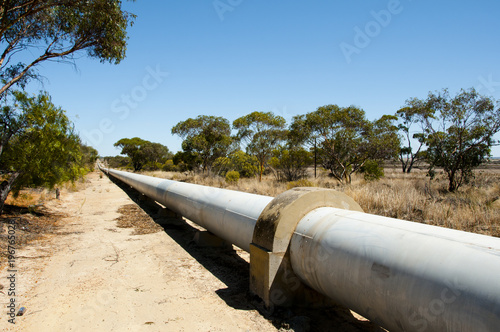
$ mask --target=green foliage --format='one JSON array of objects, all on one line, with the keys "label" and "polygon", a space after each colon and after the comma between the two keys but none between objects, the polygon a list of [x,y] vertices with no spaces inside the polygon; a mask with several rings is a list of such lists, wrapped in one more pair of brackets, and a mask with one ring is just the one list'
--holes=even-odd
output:
[{"label": "green foliage", "polygon": [[220,117],[201,115],[194,119],[190,118],[175,125],[172,129],[172,133],[180,136],[183,140],[182,147],[183,151],[194,155],[200,158],[203,172],[211,170],[214,163],[217,158],[226,156],[232,143],[230,124],[227,119]]},{"label": "green foliage", "polygon": [[455,97],[451,97],[446,89],[439,93],[430,93],[425,101],[418,101],[421,106],[420,113],[425,114],[423,118],[424,126],[425,143],[428,148],[425,155],[429,165],[430,174],[436,167],[442,167],[447,175],[449,182],[448,191],[454,191],[470,180],[473,175],[472,170],[488,159],[492,146],[498,144],[492,137],[500,130],[500,108],[495,108],[495,102],[490,98],[479,95],[474,89],[462,90]]},{"label": "green foliage", "polygon": [[384,177],[384,170],[382,166],[380,166],[379,162],[375,160],[367,160],[363,166],[361,167],[360,172],[364,174],[364,179],[367,181],[379,180],[380,178]]},{"label": "green foliage", "polygon": [[103,158],[106,164],[111,168],[125,168],[128,166],[127,165],[131,164],[131,160],[129,157],[125,156],[108,156]]},{"label": "green foliage", "polygon": [[[27,114],[22,113],[22,111],[16,105],[12,106],[6,105],[2,107],[0,115],[0,155],[7,144],[12,137],[18,134],[23,132],[29,126],[28,121]],[[15,92],[12,95],[15,100],[17,95],[21,98],[19,93]]]},{"label": "green foliage", "polygon": [[273,150],[273,157],[270,159],[269,164],[273,169],[278,180],[279,181],[295,181],[306,176],[307,172],[307,168],[313,161],[311,152],[308,151],[301,147],[293,147],[287,148],[283,146],[279,146],[277,149]]},{"label": "green foliage", "polygon": [[393,160],[397,158],[400,146],[400,138],[398,134],[398,127],[394,123],[397,119],[397,117],[392,115],[384,115],[370,123],[369,130],[367,134],[368,138],[367,153],[370,159],[378,161],[385,160]]},{"label": "green foliage", "polygon": [[[423,127],[425,119],[428,115],[420,100],[414,98],[406,101],[406,106],[397,111],[396,116],[398,119],[398,129],[401,135],[400,139],[401,143],[398,158],[401,163],[403,173],[410,173],[415,164],[424,159],[424,152],[422,149],[425,143],[425,135],[423,132]],[[414,128],[416,125],[420,126],[420,132],[414,132]],[[416,141],[417,148],[415,150],[412,145]]]},{"label": "green foliage", "polygon": [[233,128],[238,130],[236,137],[238,141],[242,141],[246,143],[246,147],[247,153],[256,156],[259,162],[260,173],[259,178],[261,180],[266,164],[272,154],[273,149],[284,139],[285,135],[284,129],[286,124],[285,118],[275,115],[271,112],[253,112],[237,119],[233,123]]},{"label": "green foliage", "polygon": [[[23,124],[9,139],[4,147],[0,162],[0,168],[5,172],[16,174],[16,178],[11,187],[14,193],[25,187],[35,187],[44,186],[52,188],[59,183],[76,179],[85,173],[84,163],[95,156],[97,151],[87,147],[88,155],[84,158],[85,149],[75,131],[72,124],[61,108],[54,106],[48,93],[41,93],[37,96],[28,97],[26,93],[14,92],[16,102],[13,108],[20,110],[14,122]],[[2,131],[2,138],[5,138],[6,131]]]},{"label": "green foliage", "polygon": [[152,171],[158,170],[162,170],[164,164],[160,162],[152,161],[147,163],[146,163],[143,168],[143,170]]},{"label": "green foliage", "polygon": [[84,144],[80,144],[80,148],[82,156],[82,163],[88,170],[93,169],[95,163],[98,157],[98,151],[92,147],[88,146]]},{"label": "green foliage", "polygon": [[176,165],[178,171],[182,171],[183,172],[188,171],[192,171],[198,168],[201,163],[201,158],[196,153],[179,151],[174,155],[173,160],[174,165]]},{"label": "green foliage", "polygon": [[[36,65],[48,60],[72,61],[82,52],[86,52],[89,57],[98,59],[102,62],[119,63],[125,56],[127,35],[126,28],[133,23],[134,15],[123,11],[121,0],[20,0],[18,1],[2,1],[0,13],[0,39],[5,48],[0,58],[0,74],[3,86],[0,90],[0,98],[12,85],[17,83],[24,86],[29,78],[38,76],[33,70]],[[28,64],[21,62],[16,63],[13,59],[21,51],[20,59]]]},{"label": "green foliage", "polygon": [[304,144],[312,146],[316,146],[320,133],[313,125],[314,119],[313,115],[310,113],[305,115],[300,115],[294,116],[287,135],[287,141],[296,146]]},{"label": "green foliage", "polygon": [[174,172],[179,170],[179,169],[174,163],[172,159],[168,159],[162,166],[161,169],[166,172]]},{"label": "green foliage", "polygon": [[230,171],[226,173],[225,179],[227,183],[234,184],[238,182],[240,177],[240,176],[239,172],[235,171]]},{"label": "green foliage", "polygon": [[399,147],[399,139],[396,126],[392,125],[395,117],[385,115],[379,119],[371,122],[366,119],[364,111],[353,106],[343,108],[336,105],[326,105],[308,114],[295,117],[291,127],[291,136],[298,141],[309,142],[313,139],[317,139],[322,166],[329,170],[332,176],[342,183],[351,183],[351,173],[358,172],[368,159],[380,160],[394,157]]},{"label": "green foliage", "polygon": [[230,171],[234,170],[238,172],[241,176],[247,178],[252,177],[256,175],[258,171],[258,162],[257,158],[246,153],[240,150],[238,150],[228,155],[228,157],[220,157],[215,161],[214,166],[218,171],[219,174],[223,175]]},{"label": "green foliage", "polygon": [[171,158],[171,154],[167,147],[162,145],[159,143],[155,143],[135,137],[133,138],[122,138],[113,145],[122,149],[121,154],[127,155],[130,159],[133,165],[134,171],[138,171],[145,167],[151,170],[160,169],[165,161]]}]

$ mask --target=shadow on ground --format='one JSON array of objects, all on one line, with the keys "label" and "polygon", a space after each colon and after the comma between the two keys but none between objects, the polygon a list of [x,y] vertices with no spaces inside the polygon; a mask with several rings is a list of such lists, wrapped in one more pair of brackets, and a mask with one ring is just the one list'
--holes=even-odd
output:
[{"label": "shadow on ground", "polygon": [[369,322],[356,319],[349,310],[339,306],[324,308],[311,308],[295,306],[288,308],[280,308],[268,309],[260,299],[249,292],[249,264],[232,249],[199,247],[195,243],[193,239],[198,229],[191,226],[182,219],[161,217],[158,213],[161,206],[143,195],[128,185],[110,176],[111,181],[121,188],[130,198],[152,218],[163,227],[165,232],[187,252],[210,272],[225,284],[228,288],[216,290],[217,295],[230,306],[239,310],[258,310],[261,315],[273,323],[278,331],[293,331],[298,332],[307,331],[380,332],[385,330]]}]

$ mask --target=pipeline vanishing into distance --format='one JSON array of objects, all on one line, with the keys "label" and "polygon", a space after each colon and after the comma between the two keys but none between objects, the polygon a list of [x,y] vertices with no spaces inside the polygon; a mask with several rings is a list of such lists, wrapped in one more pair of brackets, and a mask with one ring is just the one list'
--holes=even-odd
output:
[{"label": "pipeline vanishing into distance", "polygon": [[[125,183],[171,210],[196,223],[215,235],[251,253],[250,264],[252,289],[269,305],[280,304],[272,290],[280,282],[278,269],[288,269],[303,284],[332,301],[350,309],[391,331],[500,331],[500,239],[492,237],[364,213],[356,209],[349,209],[344,201],[339,204],[319,204],[323,197],[335,195],[333,190],[295,190],[288,196],[271,197],[168,180],[105,168],[99,164],[101,171]],[[274,222],[280,218],[289,223],[288,219],[297,218],[289,232]],[[260,264],[268,264],[267,268],[261,268]],[[289,259],[285,265],[282,259]],[[284,244],[285,248],[275,249]]]}]

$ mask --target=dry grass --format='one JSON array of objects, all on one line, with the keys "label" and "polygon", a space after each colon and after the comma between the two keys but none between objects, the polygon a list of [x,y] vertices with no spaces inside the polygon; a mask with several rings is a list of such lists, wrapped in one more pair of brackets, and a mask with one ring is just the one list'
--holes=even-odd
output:
[{"label": "dry grass", "polygon": [[122,228],[134,228],[132,235],[139,235],[155,233],[164,229],[161,226],[155,223],[151,217],[135,204],[128,204],[119,208],[118,212],[122,215],[116,218],[117,222],[117,227]]},{"label": "dry grass", "polygon": [[[59,227],[60,220],[66,216],[61,214],[55,213],[45,208],[43,204],[56,198],[55,190],[49,190],[41,188],[34,189],[25,189],[20,191],[16,198],[10,193],[5,202],[4,210],[0,216],[0,247],[5,249],[0,254],[0,269],[7,261],[8,225],[14,222],[16,226],[15,241],[15,245],[16,251],[32,242],[40,240],[49,235],[56,234]],[[65,183],[60,186],[61,191],[61,195],[79,190],[84,189],[88,180],[84,178],[77,181]]]},{"label": "dry grass", "polygon": [[32,207],[41,205],[52,197],[55,197],[55,193],[50,191],[46,189],[26,189],[20,191],[19,195],[15,198],[10,192],[5,202],[5,204],[9,205],[13,205],[21,207],[27,207],[31,206]]},{"label": "dry grass", "polygon": [[345,193],[354,198],[366,212],[401,219],[419,222],[488,235],[500,236],[500,208],[497,203],[500,196],[500,174],[492,172],[478,172],[475,179],[468,185],[461,188],[455,193],[446,192],[447,182],[443,174],[431,182],[423,173],[416,173],[407,175],[397,172],[386,171],[386,178],[376,182],[360,183],[344,188]]},{"label": "dry grass", "polygon": [[[36,206],[41,206],[45,202],[56,198],[56,192],[55,188],[51,190],[44,188],[28,188],[20,191],[17,197],[13,196],[12,191],[8,196],[4,204],[13,205],[21,207]],[[64,183],[58,186],[62,195],[73,192],[77,192],[85,189],[87,185],[90,181],[85,177],[83,177],[73,182],[69,181]]]},{"label": "dry grass", "polygon": [[360,176],[355,176],[351,185],[343,186],[333,179],[329,178],[325,172],[320,172],[318,178],[292,183],[283,183],[277,182],[271,177],[265,177],[261,183],[256,178],[248,179],[242,179],[236,184],[227,184],[223,177],[211,177],[184,173],[162,172],[148,172],[144,174],[174,180],[242,191],[269,196],[275,196],[295,186],[313,186],[329,188],[344,192],[358,202],[365,212],[390,217],[494,236],[500,237],[500,172],[496,170],[481,170],[476,172],[474,180],[469,184],[462,187],[455,193],[447,193],[447,181],[444,175],[440,174],[431,182],[424,172],[417,169],[411,174],[403,174],[397,169],[385,169],[386,176],[379,181],[367,182]]}]

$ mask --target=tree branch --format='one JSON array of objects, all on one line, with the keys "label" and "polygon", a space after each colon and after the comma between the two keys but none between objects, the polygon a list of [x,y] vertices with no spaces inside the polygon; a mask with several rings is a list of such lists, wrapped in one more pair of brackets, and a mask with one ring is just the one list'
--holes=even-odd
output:
[{"label": "tree branch", "polygon": [[[63,5],[68,6],[75,5],[80,1],[76,0],[71,1],[67,0],[51,2],[51,1],[34,0],[30,2],[5,10],[3,14],[2,21],[2,25],[0,28],[0,40],[3,39],[5,32],[9,30],[12,26],[24,19],[31,16],[36,14],[44,10],[54,7]],[[8,14],[20,10],[24,8],[29,8],[23,14],[18,16],[13,20],[8,23],[7,18]],[[42,5],[39,7],[35,9],[36,5],[41,3]]]},{"label": "tree branch", "polygon": [[13,78],[0,89],[0,96],[8,89],[17,82],[33,67],[39,63],[49,59],[56,58],[61,58],[90,46],[92,46],[92,43],[87,43],[83,40],[78,41],[69,49],[65,51],[59,52],[53,52],[50,48],[58,42],[58,37],[55,37],[53,41],[49,45],[45,51],[45,53],[26,66],[23,71]]}]

